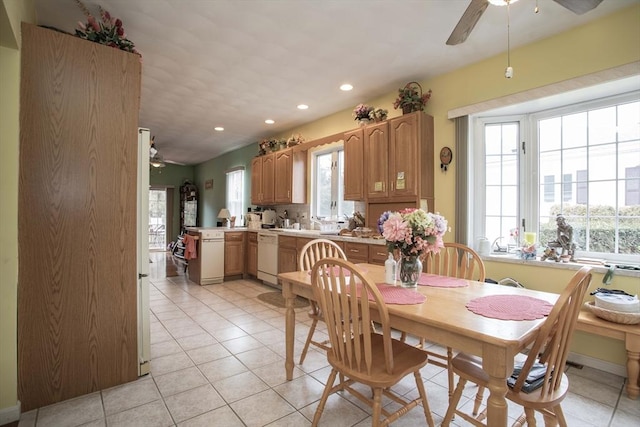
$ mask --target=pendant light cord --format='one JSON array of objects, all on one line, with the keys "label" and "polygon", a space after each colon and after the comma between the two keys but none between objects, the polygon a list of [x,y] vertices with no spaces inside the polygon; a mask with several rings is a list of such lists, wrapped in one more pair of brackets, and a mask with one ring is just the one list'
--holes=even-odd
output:
[{"label": "pendant light cord", "polygon": [[506,0],[507,4],[507,31],[508,51],[507,50],[508,57],[508,67],[510,67],[510,0]]}]

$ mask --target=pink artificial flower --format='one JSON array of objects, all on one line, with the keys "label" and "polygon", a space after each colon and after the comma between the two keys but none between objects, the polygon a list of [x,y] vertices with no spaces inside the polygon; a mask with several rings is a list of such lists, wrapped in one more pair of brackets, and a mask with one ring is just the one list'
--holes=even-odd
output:
[{"label": "pink artificial flower", "polygon": [[408,227],[408,224],[403,220],[401,216],[396,214],[392,214],[387,221],[383,224],[383,235],[387,241],[394,241],[398,242],[406,240],[407,235],[411,236],[411,231]]},{"label": "pink artificial flower", "polygon": [[122,27],[122,23],[121,18],[120,20],[119,18],[115,20],[115,26],[119,28]]},{"label": "pink artificial flower", "polygon": [[98,32],[100,31],[100,27],[93,16],[90,16],[88,19],[88,23],[94,31]]},{"label": "pink artificial flower", "polygon": [[78,20],[78,24],[79,28],[83,31],[86,31],[87,27],[86,26],[83,22],[79,21]]},{"label": "pink artificial flower", "polygon": [[116,29],[117,34],[121,37],[124,37],[124,30],[121,26],[117,26],[117,31]]}]

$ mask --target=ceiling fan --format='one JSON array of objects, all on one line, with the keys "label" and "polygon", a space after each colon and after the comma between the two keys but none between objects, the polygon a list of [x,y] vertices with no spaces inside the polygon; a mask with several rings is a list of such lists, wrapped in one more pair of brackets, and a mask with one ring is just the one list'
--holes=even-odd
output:
[{"label": "ceiling fan", "polygon": [[156,136],[152,136],[149,153],[149,164],[156,168],[162,168],[166,166],[166,163],[162,155],[158,151],[155,146],[154,140]]},{"label": "ceiling fan", "polygon": [[[513,3],[518,0],[471,0],[471,2],[465,11],[446,43],[448,45],[456,45],[464,42],[467,38],[490,3],[499,4],[506,4]],[[603,0],[553,0],[558,4],[575,13],[581,15],[597,7]]]}]

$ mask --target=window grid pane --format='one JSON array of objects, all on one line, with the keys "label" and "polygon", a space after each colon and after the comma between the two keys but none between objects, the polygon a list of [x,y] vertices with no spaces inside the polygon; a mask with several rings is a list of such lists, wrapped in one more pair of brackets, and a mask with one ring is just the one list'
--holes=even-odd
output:
[{"label": "window grid pane", "polygon": [[[640,196],[637,189],[640,185],[636,170],[640,168],[640,126],[638,118],[640,102],[631,102],[566,115],[538,121],[540,156],[541,161],[539,208],[540,241],[544,243],[554,239],[556,227],[554,217],[561,212],[573,227],[576,250],[604,254],[638,254],[639,250],[637,231],[640,226]],[[552,176],[562,177],[562,200],[551,201]],[[548,172],[551,167],[545,159],[555,149],[561,150],[560,163],[553,166],[557,168],[553,175]],[[555,147],[558,131],[562,135],[559,147]]]}]

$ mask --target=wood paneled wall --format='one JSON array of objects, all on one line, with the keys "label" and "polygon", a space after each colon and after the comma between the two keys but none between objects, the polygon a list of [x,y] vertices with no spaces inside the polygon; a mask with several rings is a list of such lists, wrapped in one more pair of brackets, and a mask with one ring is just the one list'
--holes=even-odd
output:
[{"label": "wood paneled wall", "polygon": [[18,370],[19,398],[25,411],[137,379],[136,251],[136,200],[137,134],[140,94],[141,64],[138,56],[50,30],[23,23],[20,124],[18,337]]}]

